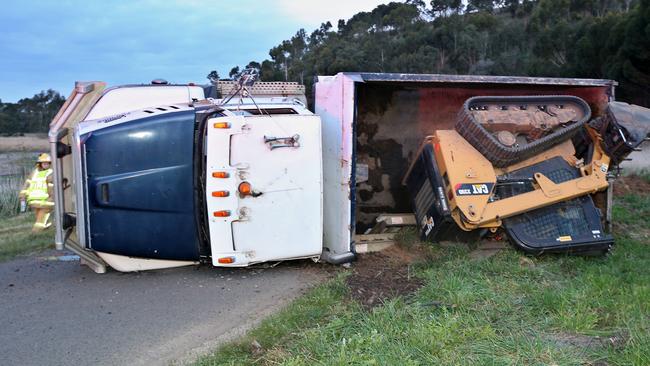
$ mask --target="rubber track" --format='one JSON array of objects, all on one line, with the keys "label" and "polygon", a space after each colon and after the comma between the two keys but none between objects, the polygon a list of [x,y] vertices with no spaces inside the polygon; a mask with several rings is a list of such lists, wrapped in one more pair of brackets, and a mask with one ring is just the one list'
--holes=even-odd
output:
[{"label": "rubber track", "polygon": [[[560,96],[479,96],[468,99],[459,113],[455,127],[456,131],[463,137],[495,166],[500,168],[509,166],[534,156],[557,144],[570,138],[581,129],[591,116],[591,110],[589,106],[583,99],[573,96],[558,95]],[[493,103],[520,103],[529,105],[546,104],[560,104],[569,102],[576,103],[584,109],[584,118],[564,128],[559,129],[553,133],[530,143],[522,147],[508,147],[502,144],[474,118],[469,109],[471,105]]]}]

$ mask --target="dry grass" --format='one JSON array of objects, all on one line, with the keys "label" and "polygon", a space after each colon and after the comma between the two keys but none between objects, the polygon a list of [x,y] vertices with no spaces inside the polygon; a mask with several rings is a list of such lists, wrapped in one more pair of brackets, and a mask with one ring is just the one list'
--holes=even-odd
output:
[{"label": "dry grass", "polygon": [[19,211],[19,207],[20,203],[18,195],[24,181],[24,177],[15,175],[11,176],[0,176],[0,218],[16,216]]},{"label": "dry grass", "polygon": [[31,152],[7,152],[5,153],[0,153],[0,218],[14,216],[18,214],[19,204],[18,194],[26,178],[34,168],[34,162],[36,161],[37,153]]},{"label": "dry grass", "polygon": [[0,152],[23,151],[48,151],[49,147],[46,134],[27,134],[24,136],[4,137],[0,137]]}]

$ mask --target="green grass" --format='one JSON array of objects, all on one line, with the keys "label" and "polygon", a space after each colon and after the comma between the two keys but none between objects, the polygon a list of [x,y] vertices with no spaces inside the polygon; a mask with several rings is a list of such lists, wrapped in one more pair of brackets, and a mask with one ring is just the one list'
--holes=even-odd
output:
[{"label": "green grass", "polygon": [[[618,200],[614,210],[615,220],[620,224],[614,253],[606,258],[589,258],[562,256],[545,256],[521,262],[522,254],[514,250],[505,250],[486,260],[470,260],[467,249],[431,247],[432,259],[418,266],[415,273],[425,280],[425,286],[410,299],[394,299],[368,312],[347,297],[343,274],[326,284],[319,286],[278,314],[268,319],[242,339],[227,345],[197,361],[198,365],[284,364],[289,365],[476,365],[581,365],[605,362],[610,365],[650,365],[650,245],[638,232],[650,231],[650,196],[629,195]],[[442,307],[426,305],[435,301],[447,305]],[[605,340],[614,335],[620,340],[612,343]],[[261,348],[251,346],[254,340]]]},{"label": "green grass", "polygon": [[0,261],[4,261],[15,257],[15,256],[39,251],[52,245],[53,241],[53,228],[39,233],[32,233],[31,229],[34,222],[34,214],[28,213],[19,215],[19,192],[23,185],[25,179],[33,168],[34,160],[34,153],[24,154],[10,153],[18,156],[11,159],[6,158],[0,162],[4,161],[3,172],[10,172],[9,175],[0,176]]},{"label": "green grass", "polygon": [[29,213],[13,217],[0,219],[0,262],[13,258],[16,256],[40,251],[53,246],[54,232],[52,228],[38,233],[32,233],[31,229],[34,222],[34,218],[33,214]]}]

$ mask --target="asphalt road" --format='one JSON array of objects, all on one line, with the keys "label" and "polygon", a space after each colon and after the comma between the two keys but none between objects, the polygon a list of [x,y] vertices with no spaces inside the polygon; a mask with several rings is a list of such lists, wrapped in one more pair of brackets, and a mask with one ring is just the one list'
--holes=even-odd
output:
[{"label": "asphalt road", "polygon": [[0,264],[0,365],[147,365],[184,363],[212,350],[220,343],[239,336],[264,317],[278,310],[309,287],[323,278],[322,272],[314,265],[301,264],[283,265],[273,268],[241,269],[217,269],[206,266],[197,268],[191,267],[136,273],[109,272],[100,276],[76,261],[63,262],[40,257],[23,258]]}]

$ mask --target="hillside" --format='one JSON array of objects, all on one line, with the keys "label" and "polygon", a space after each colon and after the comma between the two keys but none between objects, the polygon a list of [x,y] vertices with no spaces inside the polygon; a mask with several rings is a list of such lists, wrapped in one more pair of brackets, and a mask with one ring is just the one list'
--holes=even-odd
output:
[{"label": "hillside", "polygon": [[[302,29],[270,50],[269,59],[252,61],[246,66],[259,67],[263,81],[295,81],[306,84],[309,96],[316,75],[331,75],[344,71],[503,75],[576,77],[613,79],[619,81],[616,99],[650,107],[650,0],[470,0],[466,3],[459,0],[433,0],[428,3],[420,0],[408,0],[379,6],[368,12],[361,12],[346,20],[340,19],[335,27],[328,21],[310,33]],[[0,103],[0,135],[29,132],[45,132],[49,122],[65,100],[59,93],[49,90],[13,103]],[[234,66],[228,76],[236,75],[241,67]],[[213,71],[207,76],[211,81],[218,77],[217,72]]]},{"label": "hillside", "polygon": [[[309,34],[302,28],[292,37],[281,42],[269,51],[270,58],[261,62],[252,61],[249,66],[260,67],[263,81],[280,80],[297,81],[312,86],[315,75],[330,75],[344,71],[508,75],[577,77],[614,79],[620,82],[616,98],[645,106],[650,106],[650,0],[541,0],[537,1],[519,0],[492,1],[488,0],[470,0],[466,6],[459,0],[433,0],[427,4],[422,1],[409,0],[404,3],[381,5],[369,12],[358,13],[348,20],[339,20],[336,31],[329,21]],[[237,67],[232,70],[231,75],[239,71]]]}]

